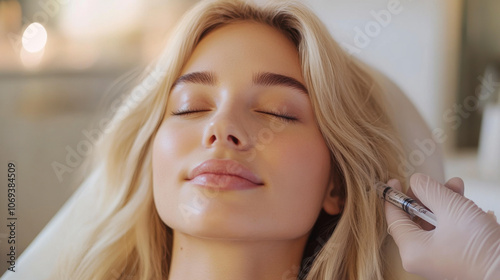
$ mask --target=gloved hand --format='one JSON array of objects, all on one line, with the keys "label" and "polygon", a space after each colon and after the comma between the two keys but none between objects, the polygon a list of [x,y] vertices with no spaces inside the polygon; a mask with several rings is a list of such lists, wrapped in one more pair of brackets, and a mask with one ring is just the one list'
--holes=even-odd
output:
[{"label": "gloved hand", "polygon": [[[458,178],[451,179],[443,186],[425,174],[414,174],[410,180],[411,190],[420,201],[436,215],[437,225],[433,230],[425,230],[419,225],[410,219],[408,214],[387,202],[385,204],[385,208],[389,234],[393,237],[399,249],[404,269],[411,273],[417,274],[430,279],[477,279],[500,280],[500,226],[493,215],[483,211],[472,201],[463,196],[463,181]],[[400,182],[394,179],[386,183],[392,187],[401,191]]]}]

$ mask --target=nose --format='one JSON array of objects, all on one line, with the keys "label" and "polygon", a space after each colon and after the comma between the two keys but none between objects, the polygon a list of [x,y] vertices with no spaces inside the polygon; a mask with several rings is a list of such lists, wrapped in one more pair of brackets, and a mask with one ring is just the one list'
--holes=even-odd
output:
[{"label": "nose", "polygon": [[203,145],[208,148],[220,145],[225,147],[243,151],[250,149],[250,140],[242,122],[238,120],[234,114],[223,113],[222,112],[211,119],[204,132],[203,139]]}]

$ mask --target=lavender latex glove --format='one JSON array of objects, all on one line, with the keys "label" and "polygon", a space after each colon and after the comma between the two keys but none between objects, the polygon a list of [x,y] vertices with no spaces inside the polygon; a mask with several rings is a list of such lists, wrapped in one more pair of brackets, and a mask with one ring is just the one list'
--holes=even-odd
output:
[{"label": "lavender latex glove", "polygon": [[[500,226],[493,215],[483,211],[472,201],[463,196],[463,181],[459,178],[452,178],[444,185],[423,174],[414,174],[410,180],[411,190],[409,194],[413,193],[418,200],[435,214],[437,219],[437,225],[434,229],[428,230],[431,226],[422,221],[418,224],[411,220],[405,212],[386,202],[385,208],[389,234],[393,237],[399,249],[404,269],[411,273],[417,274],[430,279],[477,279],[500,280]],[[401,191],[401,187],[399,181],[393,179],[386,183],[392,187]]]}]

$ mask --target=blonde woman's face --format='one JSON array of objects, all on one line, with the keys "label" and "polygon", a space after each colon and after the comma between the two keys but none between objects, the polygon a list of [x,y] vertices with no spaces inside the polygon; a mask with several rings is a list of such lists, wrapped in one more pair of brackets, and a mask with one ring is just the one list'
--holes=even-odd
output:
[{"label": "blonde woman's face", "polygon": [[155,205],[162,220],[173,229],[190,235],[208,238],[251,240],[293,239],[306,236],[313,226],[322,207],[331,214],[337,213],[336,201],[328,195],[331,188],[329,151],[317,126],[301,72],[298,53],[292,42],[275,29],[262,24],[247,22],[242,22],[224,26],[211,32],[199,43],[169,95],[165,118],[154,140],[153,149],[153,185]]}]

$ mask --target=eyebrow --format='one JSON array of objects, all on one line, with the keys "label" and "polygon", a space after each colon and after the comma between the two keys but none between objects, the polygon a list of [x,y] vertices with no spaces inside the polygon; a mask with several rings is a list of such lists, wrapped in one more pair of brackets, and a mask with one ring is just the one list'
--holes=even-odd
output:
[{"label": "eyebrow", "polygon": [[180,84],[185,83],[197,83],[207,85],[215,86],[216,84],[216,80],[215,76],[213,72],[209,72],[206,71],[202,72],[194,72],[186,74],[181,76],[173,83],[172,88]]},{"label": "eyebrow", "polygon": [[306,87],[302,83],[295,79],[291,77],[279,74],[268,72],[259,72],[253,76],[253,83],[257,85],[270,86],[277,85],[281,86],[285,86],[293,88],[303,92],[304,94],[308,94]]},{"label": "eyebrow", "polygon": [[[252,82],[254,85],[271,86],[284,86],[296,89],[300,91],[305,94],[308,94],[308,90],[302,83],[295,79],[291,77],[275,73],[269,72],[259,72],[254,74],[252,78]],[[172,88],[180,84],[187,83],[194,83],[212,86],[214,86],[218,83],[215,75],[213,72],[205,71],[200,72],[194,72],[186,74],[181,76],[173,83]]]}]

